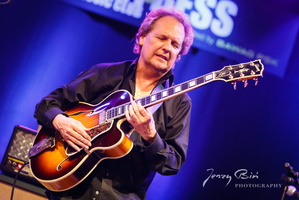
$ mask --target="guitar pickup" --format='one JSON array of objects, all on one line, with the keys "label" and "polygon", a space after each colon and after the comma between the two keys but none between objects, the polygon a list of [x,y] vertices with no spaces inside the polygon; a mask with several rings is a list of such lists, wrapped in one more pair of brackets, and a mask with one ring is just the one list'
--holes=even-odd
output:
[{"label": "guitar pickup", "polygon": [[45,138],[39,142],[37,143],[33,146],[31,148],[29,151],[29,155],[28,153],[29,158],[30,158],[40,153],[46,149],[51,148],[55,146],[55,138],[53,137],[47,137]]}]

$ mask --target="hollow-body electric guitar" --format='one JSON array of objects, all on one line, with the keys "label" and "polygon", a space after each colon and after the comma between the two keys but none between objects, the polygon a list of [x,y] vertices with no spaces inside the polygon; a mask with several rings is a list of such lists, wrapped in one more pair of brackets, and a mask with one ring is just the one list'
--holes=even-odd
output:
[{"label": "hollow-body electric guitar", "polygon": [[[129,138],[131,131],[130,127],[125,119],[125,112],[133,99],[130,93],[124,90],[119,90],[112,93],[97,105],[93,105],[82,102],[70,110],[66,111],[69,117],[79,120],[84,126],[90,129],[87,133],[90,135],[92,145],[89,150],[83,149],[76,151],[65,142],[58,131],[42,127],[36,136],[32,147],[29,152],[29,163],[32,174],[38,181],[48,189],[54,191],[63,191],[72,188],[84,180],[96,167],[103,159],[115,159],[120,158],[128,154],[133,147],[133,143]],[[145,107],[150,107],[214,81],[220,80],[233,83],[236,87],[236,81],[242,80],[247,87],[247,79],[253,79],[257,82],[257,78],[261,76],[265,68],[259,59],[251,62],[228,66],[224,67],[220,70],[212,72],[177,85],[175,85],[134,101],[139,102]]]}]

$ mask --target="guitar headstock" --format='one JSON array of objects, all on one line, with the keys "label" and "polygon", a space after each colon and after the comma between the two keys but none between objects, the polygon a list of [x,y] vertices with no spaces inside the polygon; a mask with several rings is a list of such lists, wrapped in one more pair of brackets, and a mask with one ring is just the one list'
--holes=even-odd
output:
[{"label": "guitar headstock", "polygon": [[256,61],[252,61],[235,65],[226,66],[221,69],[222,70],[215,71],[215,80],[222,80],[226,82],[230,82],[234,85],[234,89],[236,89],[236,82],[238,81],[242,81],[244,82],[244,86],[245,88],[248,84],[246,80],[251,79],[255,80],[255,85],[257,85],[258,81],[258,77],[262,77],[262,74],[264,70],[264,67],[260,60],[254,60]]}]

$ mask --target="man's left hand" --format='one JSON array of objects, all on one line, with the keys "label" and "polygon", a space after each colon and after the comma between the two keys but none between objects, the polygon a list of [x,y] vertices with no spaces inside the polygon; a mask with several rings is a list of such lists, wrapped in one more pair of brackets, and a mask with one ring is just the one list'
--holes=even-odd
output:
[{"label": "man's left hand", "polygon": [[128,109],[125,113],[127,121],[134,127],[135,131],[139,133],[144,140],[148,143],[148,145],[152,143],[154,140],[156,136],[157,132],[155,128],[155,123],[152,114],[150,110],[143,107],[139,101],[137,104],[133,101],[131,101],[131,104]]}]

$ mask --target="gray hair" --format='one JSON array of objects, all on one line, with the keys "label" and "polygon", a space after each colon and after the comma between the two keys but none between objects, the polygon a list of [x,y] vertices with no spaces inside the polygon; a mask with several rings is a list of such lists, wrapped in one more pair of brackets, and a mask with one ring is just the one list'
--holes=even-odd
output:
[{"label": "gray hair", "polygon": [[141,45],[140,47],[139,42],[140,37],[145,35],[149,33],[152,29],[153,24],[160,18],[166,16],[171,16],[179,20],[182,24],[184,26],[185,36],[180,53],[179,54],[179,55],[183,55],[187,54],[193,42],[194,36],[193,29],[186,14],[174,8],[167,9],[165,8],[161,8],[153,10],[149,13],[146,14],[146,18],[143,21],[135,37],[135,44],[133,49],[133,53],[140,54],[141,49]]}]

